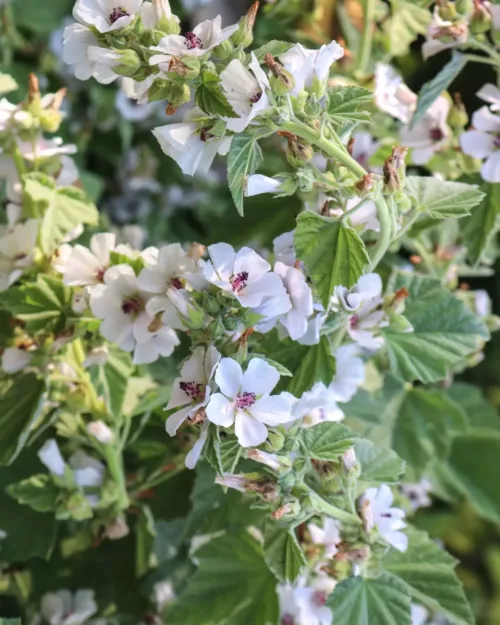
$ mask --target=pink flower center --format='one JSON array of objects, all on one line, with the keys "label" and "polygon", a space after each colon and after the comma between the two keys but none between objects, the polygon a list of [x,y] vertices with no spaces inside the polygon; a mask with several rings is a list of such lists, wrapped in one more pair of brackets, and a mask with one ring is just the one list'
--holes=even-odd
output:
[{"label": "pink flower center", "polygon": [[188,50],[197,49],[203,49],[203,43],[201,39],[193,32],[187,32],[185,35],[185,44]]},{"label": "pink flower center", "polygon": [[438,142],[444,139],[444,134],[442,130],[438,127],[437,127],[430,130],[429,135],[430,139],[435,142]]},{"label": "pink flower center", "polygon": [[243,271],[230,278],[231,287],[234,292],[238,293],[244,289],[247,285],[249,275],[247,271]]},{"label": "pink flower center", "polygon": [[104,268],[100,268],[96,273],[96,279],[99,281],[103,281],[104,275],[106,271],[106,269]]},{"label": "pink flower center", "polygon": [[357,326],[360,320],[359,315],[356,314],[351,317],[349,322],[350,324],[351,329],[355,329]]},{"label": "pink flower center", "polygon": [[143,302],[138,298],[130,297],[132,298],[122,301],[122,311],[126,314],[137,314],[141,310],[143,306]]},{"label": "pink flower center", "polygon": [[194,382],[186,382],[182,381],[179,385],[181,389],[189,398],[194,399],[199,399],[203,397],[203,388],[201,384]]},{"label": "pink flower center", "polygon": [[170,286],[176,289],[182,289],[183,287],[182,283],[180,279],[181,278],[173,278],[170,283]]},{"label": "pink flower center", "polygon": [[500,135],[498,135],[494,137],[494,141],[493,142],[495,147],[500,148]]},{"label": "pink flower center", "polygon": [[112,11],[109,16],[109,18],[110,24],[114,24],[116,21],[122,17],[126,16],[130,16],[130,14],[125,10],[121,7],[117,7],[112,10]]},{"label": "pink flower center", "polygon": [[257,103],[261,98],[262,96],[262,91],[260,91],[256,93],[251,95],[249,98],[250,102],[253,104]]},{"label": "pink flower center", "polygon": [[327,594],[325,592],[321,591],[316,591],[314,594],[313,599],[314,603],[318,606],[325,606],[327,598]]},{"label": "pink flower center", "polygon": [[235,404],[237,409],[243,410],[248,408],[252,406],[256,401],[256,394],[249,392],[245,392],[238,394]]},{"label": "pink flower center", "polygon": [[295,622],[294,617],[288,614],[283,616],[281,621],[281,625],[294,625]]}]

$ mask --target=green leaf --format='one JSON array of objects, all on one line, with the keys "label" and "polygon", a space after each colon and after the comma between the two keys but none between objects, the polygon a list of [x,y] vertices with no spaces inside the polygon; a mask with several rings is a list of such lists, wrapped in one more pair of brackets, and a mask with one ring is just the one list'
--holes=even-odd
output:
[{"label": "green leaf", "polygon": [[230,150],[228,156],[228,182],[232,197],[239,214],[243,216],[243,203],[247,177],[255,172],[263,158],[260,146],[255,138],[243,133],[233,137]]},{"label": "green leaf", "polygon": [[134,368],[132,364],[131,357],[129,353],[124,352],[116,347],[110,346],[108,358],[105,364],[97,367],[92,367],[92,378],[97,390],[99,394],[103,395],[106,400],[108,408],[115,419],[119,419],[126,406],[124,406],[128,385]]},{"label": "green leaf", "polygon": [[277,622],[279,614],[277,598],[275,589],[277,581],[268,568],[264,560],[261,546],[249,533],[243,533],[228,535],[213,540],[196,551],[195,556],[199,565],[187,589],[169,615],[170,622],[185,625],[226,625],[230,623],[241,625],[266,625]]},{"label": "green leaf", "polygon": [[405,583],[387,573],[383,573],[377,578],[351,577],[337,585],[325,604],[332,610],[334,625],[410,625],[411,601],[409,592]]},{"label": "green leaf", "polygon": [[330,121],[335,125],[342,126],[347,123],[353,123],[370,120],[370,114],[366,111],[358,111],[359,107],[369,104],[373,101],[373,93],[367,89],[357,86],[338,86],[328,89],[328,101],[326,110]]},{"label": "green leaf", "polygon": [[155,532],[154,553],[159,563],[173,560],[177,555],[181,547],[184,536],[184,526],[185,524],[183,519],[175,519],[171,521],[166,521],[160,520],[155,523]]},{"label": "green leaf", "polygon": [[71,3],[67,0],[45,0],[42,3],[37,0],[23,0],[23,3],[13,3],[12,7],[14,14],[14,22],[16,26],[26,28],[41,36],[48,36],[59,28],[63,20],[71,11]]},{"label": "green leaf", "polygon": [[259,63],[263,62],[265,57],[268,53],[275,57],[285,53],[289,51],[293,47],[294,43],[273,40],[258,48],[253,51]]},{"label": "green leaf", "polygon": [[460,182],[443,181],[433,177],[425,177],[409,176],[406,180],[406,191],[415,202],[417,210],[427,212],[431,217],[436,219],[459,218],[469,215],[472,209],[484,199],[484,194],[477,185],[471,185]]},{"label": "green leaf", "polygon": [[400,482],[405,470],[405,462],[392,450],[384,449],[374,446],[370,441],[362,440],[356,442],[354,446],[356,457],[361,466],[361,472],[360,479],[366,482],[379,483],[395,484]]},{"label": "green leaf", "polygon": [[299,576],[302,570],[307,564],[304,553],[298,542],[294,530],[280,526],[276,521],[268,521],[265,526],[264,539],[264,558],[269,568],[281,582],[294,582]]},{"label": "green leaf", "polygon": [[18,85],[14,78],[8,74],[0,73],[0,94],[5,94],[18,89]]},{"label": "green leaf", "polygon": [[454,479],[454,483],[467,498],[481,516],[495,523],[500,523],[500,464],[498,460],[500,456],[500,434],[495,431],[481,431],[458,436],[453,439],[448,464]]},{"label": "green leaf", "polygon": [[484,397],[481,388],[462,382],[455,382],[447,391],[448,396],[456,403],[458,403],[468,418],[469,426],[470,431],[485,430],[496,430],[500,429],[500,417],[495,407]]},{"label": "green leaf", "polygon": [[297,255],[304,263],[315,288],[320,296],[321,301],[326,308],[336,286],[343,286],[349,288],[354,285],[363,274],[365,268],[370,261],[363,242],[353,229],[339,221],[323,217],[307,210],[298,216],[294,239]]},{"label": "green leaf", "polygon": [[37,410],[43,393],[45,389],[45,383],[43,379],[39,379],[33,374],[25,374],[0,381],[0,465],[10,464],[21,450],[25,443],[28,431],[31,423]]},{"label": "green leaf", "polygon": [[388,38],[389,50],[391,55],[396,56],[400,56],[407,53],[411,44],[418,36],[426,33],[428,25],[431,19],[431,14],[427,9],[419,6],[414,2],[399,0],[397,2],[391,3],[392,7],[392,17],[384,22],[384,31]]},{"label": "green leaf", "polygon": [[483,183],[481,187],[485,193],[482,202],[476,208],[468,219],[460,223],[463,235],[463,240],[467,249],[469,261],[474,264],[479,263],[493,236],[500,230],[500,185]]},{"label": "green leaf", "polygon": [[59,494],[59,490],[53,482],[52,477],[44,473],[40,475],[35,475],[25,480],[9,485],[7,489],[8,494],[15,499],[21,504],[27,505],[37,512],[49,512],[56,509]]},{"label": "green leaf", "polygon": [[322,382],[328,386],[333,380],[336,370],[336,365],[335,358],[332,353],[327,336],[322,336],[319,343],[308,348],[301,361],[300,364],[288,386],[289,392],[299,398],[304,392],[309,391],[316,382]]},{"label": "green leaf", "polygon": [[99,215],[96,207],[88,200],[83,191],[74,187],[55,188],[51,179],[41,174],[31,173],[23,176],[23,187],[25,192],[34,204],[42,210],[42,222],[40,232],[40,246],[46,255],[51,255],[63,241],[64,237],[79,224],[98,225]]},{"label": "green leaf", "polygon": [[145,506],[140,509],[140,515],[136,527],[136,573],[137,577],[142,577],[151,568],[157,564],[156,558],[154,552],[156,537],[155,521],[152,513],[149,507]]},{"label": "green leaf", "polygon": [[129,256],[125,254],[114,251],[110,251],[109,266],[113,266],[125,264],[131,266],[134,271],[134,273],[138,276],[142,270],[146,265],[144,259],[140,256],[134,259]]},{"label": "green leaf", "polygon": [[311,458],[322,461],[333,461],[338,459],[346,451],[353,446],[358,436],[355,432],[344,426],[333,422],[323,422],[314,426],[303,429],[300,436],[300,440],[305,454]]},{"label": "green leaf", "polygon": [[408,533],[409,539],[409,546],[407,551],[403,553],[391,549],[383,561],[384,569],[402,581],[406,584],[413,600],[436,612],[443,612],[454,625],[474,625],[474,619],[462,586],[454,570],[457,564],[455,559],[428,537],[426,533],[410,529]]},{"label": "green leaf", "polygon": [[207,70],[202,70],[202,82],[196,91],[195,100],[197,105],[206,113],[210,115],[215,115],[232,118],[237,117],[222,91],[219,83],[220,83],[218,75]]},{"label": "green leaf", "polygon": [[203,447],[203,454],[205,458],[219,475],[224,475],[224,468],[222,463],[221,450],[221,443],[218,426],[211,423],[209,423],[206,441]]},{"label": "green leaf", "polygon": [[421,120],[432,105],[437,99],[450,85],[453,81],[464,68],[467,63],[467,57],[459,52],[454,51],[451,59],[434,78],[423,85],[420,91],[416,109],[411,120],[411,127],[413,127]]},{"label": "green leaf", "polygon": [[2,294],[2,305],[11,312],[13,316],[25,323],[25,329],[29,332],[46,331],[58,332],[64,329],[67,316],[73,314],[71,310],[71,289],[64,286],[60,280],[46,275],[38,275],[36,282],[30,282],[10,289]]},{"label": "green leaf", "polygon": [[388,329],[384,332],[391,369],[394,375],[406,381],[418,380],[429,383],[445,378],[449,370],[458,365],[470,354],[477,350],[483,341],[489,339],[489,333],[485,325],[467,306],[441,285],[438,280],[402,272],[397,275],[392,287],[394,291],[405,287],[410,293],[406,301],[405,316],[412,325],[415,331],[406,333],[397,333]]},{"label": "green leaf", "polygon": [[270,365],[276,369],[282,377],[292,377],[293,373],[283,365],[275,360],[272,359],[262,354],[258,353],[252,353],[250,354],[250,358],[259,358],[264,360]]}]

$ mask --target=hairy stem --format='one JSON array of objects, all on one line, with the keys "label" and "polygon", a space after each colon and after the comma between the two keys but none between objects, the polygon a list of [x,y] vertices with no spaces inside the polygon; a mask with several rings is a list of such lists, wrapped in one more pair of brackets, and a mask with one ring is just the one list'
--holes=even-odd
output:
[{"label": "hairy stem", "polygon": [[108,445],[103,445],[103,455],[107,463],[109,471],[113,479],[119,488],[119,495],[118,504],[121,509],[127,509],[129,506],[129,500],[126,487],[122,456],[120,451],[110,444]]},{"label": "hairy stem", "polygon": [[372,48],[375,12],[375,0],[364,0],[363,4],[364,6],[364,11],[363,30],[360,49],[357,64],[357,69],[364,74],[366,75]]},{"label": "hairy stem", "polygon": [[384,256],[391,242],[392,226],[393,219],[386,201],[384,197],[380,196],[375,202],[377,210],[377,214],[380,224],[380,234],[371,256],[370,271],[374,271]]}]

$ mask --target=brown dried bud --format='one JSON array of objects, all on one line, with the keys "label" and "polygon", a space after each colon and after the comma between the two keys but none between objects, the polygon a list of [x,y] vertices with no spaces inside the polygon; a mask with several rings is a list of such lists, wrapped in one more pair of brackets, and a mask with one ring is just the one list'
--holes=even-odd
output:
[{"label": "brown dried bud", "polygon": [[398,173],[394,164],[394,157],[390,155],[386,160],[383,167],[384,185],[384,190],[387,192],[393,193],[401,190],[402,186],[399,178]]},{"label": "brown dried bud", "polygon": [[373,191],[375,183],[375,175],[369,172],[356,182],[354,186],[358,192],[362,195]]},{"label": "brown dried bud", "polygon": [[37,77],[34,73],[30,73],[28,80],[28,87],[29,101],[33,100],[40,95],[39,82]]},{"label": "brown dried bud", "polygon": [[393,159],[394,167],[398,170],[405,166],[405,159],[408,152],[408,148],[399,146],[400,147],[393,147],[391,155]]}]

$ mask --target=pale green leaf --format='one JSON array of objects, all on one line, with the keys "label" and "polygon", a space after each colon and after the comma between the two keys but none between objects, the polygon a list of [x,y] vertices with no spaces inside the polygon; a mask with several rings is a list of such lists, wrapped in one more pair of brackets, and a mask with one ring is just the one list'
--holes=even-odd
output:
[{"label": "pale green leaf", "polygon": [[326,109],[329,120],[336,125],[342,126],[347,123],[352,123],[364,121],[368,121],[370,117],[368,111],[358,110],[359,107],[369,105],[373,100],[373,93],[363,87],[355,86],[337,86],[329,89]]},{"label": "pale green leaf", "polygon": [[458,403],[466,415],[468,419],[470,431],[483,430],[496,430],[500,429],[500,416],[494,405],[489,402],[484,396],[481,388],[462,382],[455,382],[447,391],[448,396],[456,403]]},{"label": "pale green leaf", "polygon": [[309,391],[316,382],[322,382],[328,386],[332,381],[336,371],[336,363],[326,336],[322,336],[318,344],[309,347],[307,351],[301,359],[300,364],[288,386],[289,392],[299,398],[304,392]]},{"label": "pale green leaf", "polygon": [[384,449],[374,446],[370,441],[364,440],[355,442],[354,449],[357,460],[360,464],[361,468],[361,472],[360,479],[366,482],[394,484],[399,483],[405,470],[405,462],[392,450]]},{"label": "pale green leaf", "polygon": [[143,506],[140,510],[139,518],[135,527],[136,543],[136,577],[142,577],[151,568],[155,566],[157,562],[154,552],[156,537],[155,521],[152,512],[148,506]]},{"label": "pale green leaf", "polygon": [[410,625],[411,600],[408,588],[404,582],[386,573],[375,578],[351,577],[337,585],[325,604],[332,610],[334,625]]},{"label": "pale green leaf", "polygon": [[390,55],[397,56],[403,55],[407,53],[411,44],[418,36],[426,33],[427,27],[431,19],[431,13],[426,9],[411,1],[398,0],[398,2],[392,3],[392,17],[384,22],[384,31],[388,38]]},{"label": "pale green leaf", "polygon": [[469,215],[472,209],[478,205],[484,198],[484,194],[477,185],[471,185],[460,182],[443,181],[433,177],[425,177],[409,176],[406,180],[405,187],[406,191],[413,200],[417,210],[426,212],[434,219],[460,218]]},{"label": "pale green leaf", "polygon": [[341,285],[349,288],[355,284],[361,276],[369,262],[369,258],[363,242],[353,229],[339,221],[323,217],[311,211],[305,211],[298,216],[294,239],[297,255],[303,262],[324,306],[327,307],[335,287]]},{"label": "pale green leaf", "polygon": [[482,188],[485,194],[480,205],[476,207],[471,216],[466,220],[460,222],[463,235],[463,240],[468,252],[468,258],[471,263],[475,264],[479,263],[482,258],[484,251],[488,246],[492,238],[500,229],[500,185],[483,183]]},{"label": "pale green leaf", "polygon": [[14,78],[8,74],[0,73],[0,94],[5,94],[18,89],[18,85]]},{"label": "pale green leaf", "polygon": [[230,150],[228,156],[227,164],[228,182],[233,200],[240,215],[243,215],[243,203],[247,177],[255,172],[263,158],[261,149],[256,139],[246,134],[240,134],[233,137]]},{"label": "pale green leaf", "polygon": [[293,529],[280,526],[276,521],[272,520],[266,523],[264,535],[264,558],[269,568],[281,582],[294,582],[299,576],[302,570],[307,565],[306,560]]},{"label": "pale green leaf", "polygon": [[197,105],[206,113],[210,115],[233,118],[237,116],[230,105],[220,86],[220,81],[217,74],[207,70],[202,70],[202,82],[196,91],[195,100]]},{"label": "pale green leaf", "polygon": [[215,471],[220,475],[224,475],[224,468],[222,463],[221,450],[221,442],[219,432],[219,428],[215,424],[209,423],[208,427],[207,436],[203,449],[203,455]]},{"label": "pale green leaf", "polygon": [[467,306],[441,285],[438,280],[413,274],[400,272],[391,287],[395,290],[405,287],[410,293],[406,301],[405,316],[413,326],[414,332],[398,333],[389,329],[384,332],[391,369],[394,375],[406,381],[418,380],[429,383],[445,378],[448,371],[459,364],[470,354],[477,350],[483,341],[489,339],[489,333],[485,325]]},{"label": "pale green leaf", "polygon": [[273,40],[256,49],[253,51],[259,63],[263,62],[265,57],[268,53],[275,57],[285,53],[289,51],[293,47],[293,43],[276,40]]},{"label": "pale green leaf", "polygon": [[346,451],[352,447],[358,436],[355,432],[344,426],[334,422],[323,422],[311,427],[303,429],[300,435],[300,440],[305,454],[311,458],[322,461],[332,461],[336,460]]},{"label": "pale green leaf", "polygon": [[108,358],[105,364],[92,368],[92,377],[98,391],[105,399],[110,412],[116,420],[120,419],[123,411],[126,407],[124,403],[126,397],[127,389],[133,370],[132,360],[130,354],[111,346],[109,350]]},{"label": "pale green leaf", "polygon": [[429,81],[424,84],[420,91],[416,109],[411,120],[411,128],[421,120],[432,105],[437,99],[450,85],[453,81],[461,72],[467,63],[467,57],[454,50],[451,60]]},{"label": "pale green leaf", "polygon": [[388,554],[383,561],[384,569],[404,582],[407,586],[414,601],[425,606],[432,611],[443,612],[453,625],[474,625],[474,619],[462,586],[454,570],[457,563],[455,559],[433,541],[423,532],[412,530],[408,532],[409,538],[409,546],[407,551],[403,553],[393,549]]},{"label": "pale green leaf", "polygon": [[53,482],[51,476],[44,474],[33,476],[20,482],[9,485],[7,489],[8,494],[21,504],[27,505],[37,512],[48,512],[56,510],[59,490]]}]

